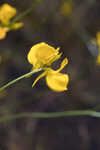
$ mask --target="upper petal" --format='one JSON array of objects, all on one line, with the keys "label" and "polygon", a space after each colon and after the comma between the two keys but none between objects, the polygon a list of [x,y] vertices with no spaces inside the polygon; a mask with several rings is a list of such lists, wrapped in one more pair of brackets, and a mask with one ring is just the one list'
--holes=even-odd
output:
[{"label": "upper petal", "polygon": [[45,65],[51,65],[51,63],[57,59],[61,58],[60,57],[59,50],[54,48],[51,46],[50,46],[47,44],[43,42],[38,44],[37,44],[32,47],[28,54],[28,61],[32,64],[37,68],[37,66],[42,67]]}]

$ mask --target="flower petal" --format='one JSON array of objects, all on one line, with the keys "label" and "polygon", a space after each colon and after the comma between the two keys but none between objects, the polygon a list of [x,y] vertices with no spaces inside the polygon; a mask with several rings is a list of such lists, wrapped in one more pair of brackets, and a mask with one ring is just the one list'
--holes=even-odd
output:
[{"label": "flower petal", "polygon": [[13,18],[16,14],[16,9],[11,6],[8,4],[3,4],[0,8],[0,20],[2,24],[7,25],[8,25],[9,22],[11,18]]},{"label": "flower petal", "polygon": [[34,82],[33,81],[32,88],[36,83],[37,81],[38,83],[38,79],[39,80],[45,76],[46,75],[46,71],[44,72],[38,76]]},{"label": "flower petal", "polygon": [[67,90],[67,86],[69,81],[69,76],[66,74],[59,73],[55,73],[55,71],[52,72],[47,74],[46,77],[46,82],[49,88],[51,88],[53,91],[60,92]]},{"label": "flower petal", "polygon": [[28,54],[28,59],[29,63],[30,63],[36,68],[41,68],[46,65],[47,66],[51,65],[51,63],[60,58],[61,54],[59,54],[59,48],[56,49],[51,46],[50,46],[47,44],[43,42],[38,44],[37,44],[32,47]]},{"label": "flower petal", "polygon": [[68,59],[66,57],[62,62],[59,69],[57,70],[56,71],[56,72],[60,72],[68,63]]}]

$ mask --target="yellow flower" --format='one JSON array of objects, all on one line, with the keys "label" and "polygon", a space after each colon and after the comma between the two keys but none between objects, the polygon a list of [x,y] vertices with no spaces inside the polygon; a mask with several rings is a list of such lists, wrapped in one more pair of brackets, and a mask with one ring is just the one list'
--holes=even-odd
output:
[{"label": "yellow flower", "polygon": [[38,80],[45,76],[47,86],[54,91],[59,92],[60,92],[64,91],[68,89],[67,87],[69,80],[69,76],[66,74],[60,73],[61,70],[66,66],[68,62],[67,58],[65,58],[62,62],[60,68],[57,70],[56,71],[50,68],[46,68],[44,72],[37,77],[32,86],[32,87],[36,84]]},{"label": "yellow flower", "polygon": [[0,20],[1,24],[6,25],[8,25],[10,21],[10,19],[12,19],[16,14],[16,8],[14,8],[8,4],[3,4],[0,8]]},{"label": "yellow flower", "polygon": [[4,27],[0,27],[0,40],[5,38],[7,33],[9,30],[10,29],[6,27],[2,28]]},{"label": "yellow flower", "polygon": [[11,30],[16,30],[22,27],[23,25],[23,23],[22,22],[14,23],[15,24],[11,23],[11,19],[15,16],[17,11],[16,8],[14,8],[8,4],[3,4],[0,8],[0,40],[5,38],[6,37],[6,33]]},{"label": "yellow flower", "polygon": [[34,68],[37,69],[42,68],[46,66],[49,66],[55,61],[61,57],[61,52],[59,55],[59,48],[56,49],[51,46],[50,46],[47,44],[43,42],[38,44],[37,44],[32,47],[28,54],[28,59],[29,63],[33,65],[33,70]]}]

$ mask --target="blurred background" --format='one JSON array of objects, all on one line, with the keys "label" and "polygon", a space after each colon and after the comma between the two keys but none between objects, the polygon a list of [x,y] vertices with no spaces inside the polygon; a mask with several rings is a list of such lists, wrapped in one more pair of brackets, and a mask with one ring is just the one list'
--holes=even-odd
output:
[{"label": "blurred background", "polygon": [[[28,63],[27,59],[27,55],[31,47],[35,44],[41,42],[45,42],[51,45],[56,48],[59,47],[63,53],[62,58],[67,57],[70,63],[65,67],[64,71],[69,75],[70,79],[68,86],[68,91],[64,92],[58,93],[52,91],[46,86],[45,79],[41,79],[33,89],[31,86],[33,82],[39,73],[32,76],[32,77],[24,79],[20,81],[3,91],[0,95],[0,116],[4,116],[26,112],[57,112],[71,110],[79,110],[90,109],[100,105],[100,64],[96,64],[97,57],[100,50],[99,50],[97,45],[91,42],[95,37],[96,39],[96,35],[100,30],[100,0],[59,0],[40,0],[39,5],[37,0],[0,0],[0,5],[7,3],[16,8],[19,14],[28,9],[31,8],[32,4],[37,4],[29,14],[23,18],[24,26],[16,31],[12,31],[8,32],[6,37],[4,40],[0,40],[0,85],[2,86],[8,82],[24,74],[29,72],[32,66]],[[27,118],[14,120],[0,124],[0,150],[7,150],[55,150],[100,150],[100,119],[83,116],[79,117],[70,117],[51,119],[39,119]],[[52,67],[56,69],[60,67],[59,66],[61,61],[56,61]]]}]

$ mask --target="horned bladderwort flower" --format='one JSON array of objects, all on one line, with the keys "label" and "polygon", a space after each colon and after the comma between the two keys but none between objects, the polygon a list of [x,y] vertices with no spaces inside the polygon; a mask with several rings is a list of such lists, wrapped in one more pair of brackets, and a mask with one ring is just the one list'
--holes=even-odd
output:
[{"label": "horned bladderwort flower", "polygon": [[22,27],[23,25],[23,23],[22,22],[18,22],[13,24],[11,24],[11,19],[15,16],[17,12],[16,8],[14,8],[8,4],[6,3],[1,6],[0,7],[0,39],[4,39],[5,38],[8,31],[12,30],[16,30]]},{"label": "horned bladderwort flower", "polygon": [[50,67],[52,63],[61,57],[61,52],[59,55],[59,48],[56,49],[51,46],[47,45],[49,44],[44,43],[41,43],[37,44],[31,48],[30,52],[28,54],[28,59],[29,63],[33,65],[32,70],[35,69],[43,68],[44,72],[37,77],[32,86],[32,87],[36,84],[38,80],[45,76],[46,82],[46,83],[50,89],[54,90],[52,91],[61,92],[67,90],[67,86],[69,81],[69,76],[66,74],[60,73],[60,72],[68,63],[68,62],[67,58],[64,59],[61,64],[60,68],[58,70],[54,70]]}]

